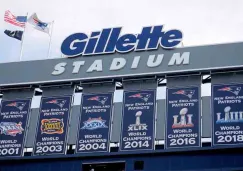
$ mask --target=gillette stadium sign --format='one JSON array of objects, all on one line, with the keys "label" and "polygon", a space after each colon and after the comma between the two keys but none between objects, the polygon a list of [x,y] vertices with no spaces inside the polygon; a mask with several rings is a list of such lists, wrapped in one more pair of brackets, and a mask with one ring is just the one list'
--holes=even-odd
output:
[{"label": "gillette stadium sign", "polygon": [[[144,27],[138,34],[122,34],[120,27],[102,29],[101,31],[94,31],[89,35],[82,33],[75,33],[67,37],[61,44],[61,50],[65,57],[42,60],[14,62],[8,63],[0,63],[0,86],[4,86],[53,83],[65,82],[113,79],[134,78],[146,76],[157,76],[164,77],[177,74],[185,74],[203,72],[216,71],[231,68],[243,68],[243,62],[242,58],[243,50],[243,42],[237,43],[222,44],[214,45],[176,48],[182,42],[183,34],[178,30],[165,30],[163,25],[158,26]],[[13,68],[16,72],[5,72]],[[99,54],[107,54],[105,55],[97,55]],[[73,57],[78,56],[77,59]]]},{"label": "gillette stadium sign", "polygon": [[140,34],[126,34],[122,35],[120,34],[122,29],[121,27],[109,28],[102,29],[102,31],[93,31],[89,36],[84,33],[75,33],[67,37],[62,43],[61,47],[61,51],[65,56],[70,57],[90,55],[105,54],[109,54],[117,52],[122,53],[126,53],[132,51],[143,51],[156,49],[160,46],[165,49],[171,49],[175,47],[181,43],[183,35],[181,31],[175,29],[166,31],[163,30],[164,25],[155,26],[143,27]]}]

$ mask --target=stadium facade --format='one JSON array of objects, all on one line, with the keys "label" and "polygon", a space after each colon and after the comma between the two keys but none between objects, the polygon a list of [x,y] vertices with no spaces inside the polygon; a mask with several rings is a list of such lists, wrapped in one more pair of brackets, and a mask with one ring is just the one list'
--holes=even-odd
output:
[{"label": "stadium facade", "polygon": [[[62,42],[61,51],[66,57],[62,58],[33,61],[25,61],[0,64],[0,87],[2,95],[0,122],[0,171],[18,170],[25,171],[30,170],[41,171],[45,170],[72,171],[100,171],[107,170],[120,171],[124,170],[129,171],[137,170],[152,171],[172,170],[176,171],[191,170],[224,170],[230,171],[243,170],[242,154],[243,140],[243,74],[242,70],[243,62],[243,42],[235,43],[190,47],[177,47],[181,42],[183,34],[178,30],[163,31],[163,25],[162,26],[144,27],[140,34],[120,34],[121,28],[109,28],[94,32],[89,36],[83,33],[77,33],[69,36]],[[201,96],[201,86],[206,83],[211,83],[211,96]],[[114,102],[114,91],[124,89],[123,102]],[[157,99],[156,96],[163,96],[155,91],[159,87],[166,87],[166,99]],[[41,96],[40,106],[37,108],[30,104],[35,98]],[[80,103],[74,103],[74,96],[81,92]]]}]

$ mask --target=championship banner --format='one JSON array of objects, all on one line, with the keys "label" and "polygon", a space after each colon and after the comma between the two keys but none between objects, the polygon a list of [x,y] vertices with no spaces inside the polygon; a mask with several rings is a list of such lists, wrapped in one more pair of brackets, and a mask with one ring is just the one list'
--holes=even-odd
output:
[{"label": "championship banner", "polygon": [[0,125],[0,157],[13,157],[22,156],[25,140],[26,132],[28,121],[30,110],[31,103],[31,99],[27,99],[21,100],[17,99],[19,100],[2,100],[1,104]]},{"label": "championship banner", "polygon": [[120,141],[120,151],[150,150],[154,149],[154,128],[155,122],[156,90],[145,90],[143,91],[135,91],[131,92],[131,91],[124,92],[123,107],[122,130]]},{"label": "championship banner", "polygon": [[108,152],[109,150],[110,132],[110,127],[112,108],[113,98],[113,94],[111,93],[108,93],[104,94],[83,94],[82,99],[80,124],[78,134],[76,153],[80,153],[101,152]]},{"label": "championship banner", "polygon": [[184,87],[180,88],[167,88],[166,113],[166,121],[165,148],[168,149],[173,148],[196,147],[201,147],[201,129],[200,131],[201,126],[200,97],[199,87]]},{"label": "championship banner", "polygon": [[65,154],[66,150],[66,141],[68,129],[69,117],[71,108],[72,96],[60,96],[56,97],[43,97],[41,101],[40,111],[37,128],[36,138],[34,150],[34,155],[46,155]]},{"label": "championship banner", "polygon": [[213,129],[212,134],[213,142],[213,146],[222,145],[232,145],[243,144],[243,84],[226,84],[224,85],[212,85],[212,101],[211,99],[212,106],[211,108],[213,116]]}]

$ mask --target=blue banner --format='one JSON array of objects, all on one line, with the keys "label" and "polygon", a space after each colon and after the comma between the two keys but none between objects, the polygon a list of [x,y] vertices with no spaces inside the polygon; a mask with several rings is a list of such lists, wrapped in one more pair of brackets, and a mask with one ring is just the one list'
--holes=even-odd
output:
[{"label": "blue banner", "polygon": [[77,144],[76,153],[80,153],[101,152],[108,152],[109,150],[110,132],[110,127],[112,108],[113,98],[113,94],[111,93],[108,93],[104,94],[83,94],[82,98],[81,113],[80,125],[79,127]]},{"label": "blue banner", "polygon": [[201,128],[200,96],[199,87],[183,87],[179,88],[167,88],[166,113],[166,130],[165,147],[168,149],[172,148],[195,147],[201,147],[201,132],[200,128]]},{"label": "blue banner", "polygon": [[48,155],[65,154],[66,150],[66,141],[68,129],[69,118],[71,106],[72,98],[72,96],[59,96],[57,97],[43,97],[41,101],[40,111],[37,128],[35,144],[34,151],[34,155]]},{"label": "blue banner", "polygon": [[213,146],[222,145],[230,145],[243,144],[243,84],[227,84],[223,85],[213,85],[212,88],[212,101],[211,99],[212,106],[211,108],[213,116],[213,129],[212,134],[213,142]]},{"label": "blue banner", "polygon": [[156,90],[145,90],[143,91],[130,91],[124,92],[123,109],[122,127],[122,131],[120,141],[120,151],[150,150],[154,149],[154,128],[155,122]]},{"label": "blue banner", "polygon": [[0,157],[13,157],[22,156],[23,152],[27,126],[30,110],[31,103],[31,99],[27,99],[23,100],[2,100],[1,104],[0,125]]}]

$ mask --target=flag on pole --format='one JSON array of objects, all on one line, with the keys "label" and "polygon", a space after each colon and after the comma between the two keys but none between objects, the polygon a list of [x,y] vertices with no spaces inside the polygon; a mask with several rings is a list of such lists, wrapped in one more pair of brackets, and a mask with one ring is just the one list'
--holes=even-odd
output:
[{"label": "flag on pole", "polygon": [[52,23],[50,22],[44,22],[39,19],[36,14],[35,12],[34,14],[32,14],[28,20],[29,23],[33,26],[34,26],[34,28],[45,33],[50,34],[50,28]]},{"label": "flag on pole", "polygon": [[20,30],[15,31],[5,30],[4,33],[8,36],[16,39],[21,41],[22,40],[23,32],[24,31],[18,31]]},{"label": "flag on pole", "polygon": [[22,27],[24,28],[27,21],[27,16],[16,16],[12,14],[8,9],[6,12],[5,10],[4,21],[11,24],[12,24],[16,26]]}]

